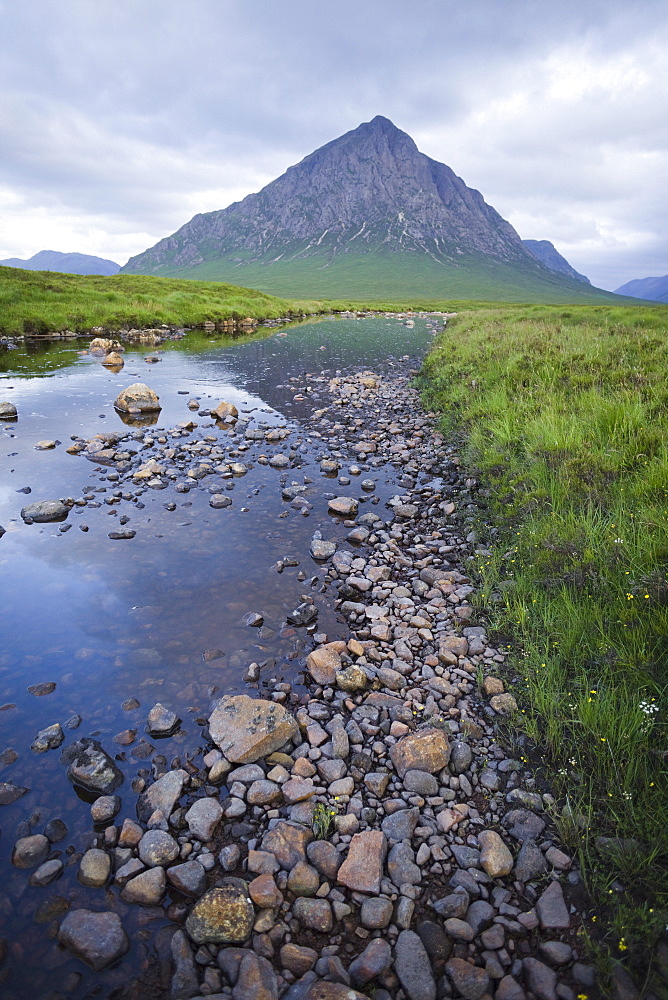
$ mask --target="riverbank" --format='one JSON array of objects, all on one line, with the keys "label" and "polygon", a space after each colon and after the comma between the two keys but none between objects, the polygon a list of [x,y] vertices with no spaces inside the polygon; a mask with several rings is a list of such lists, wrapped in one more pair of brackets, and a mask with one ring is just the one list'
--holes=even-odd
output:
[{"label": "riverbank", "polygon": [[474,527],[487,551],[476,559],[480,612],[497,641],[511,642],[522,685],[523,722],[561,799],[571,811],[560,818],[560,830],[579,857],[603,930],[599,960],[606,982],[621,962],[645,988],[666,964],[665,929],[668,917],[668,790],[665,763],[668,746],[665,723],[667,607],[666,594],[668,431],[665,385],[668,310],[639,307],[627,310],[490,309],[454,319],[425,363],[427,399],[440,410],[443,432],[461,439],[463,460],[481,476],[488,490],[487,506]]},{"label": "riverbank", "polygon": [[[208,729],[203,746],[177,747],[180,719],[158,708],[128,704],[130,753],[144,745],[150,757],[157,748],[136,735],[148,723],[150,739],[165,738],[164,749],[117,800],[112,768],[107,801],[97,798],[86,843],[73,844],[69,864],[78,866],[80,889],[70,893],[58,932],[62,946],[92,962],[91,935],[108,943],[102,983],[126,998],[213,996],[302,999],[351,997],[348,984],[377,1000],[420,1000],[444,996],[515,998],[597,996],[580,941],[586,902],[576,864],[560,844],[550,820],[553,801],[526,761],[521,736],[512,754],[505,739],[514,731],[514,668],[475,615],[472,569],[481,550],[470,525],[486,499],[420,404],[405,363],[395,362],[384,377],[371,372],[292,378],[293,396],[310,400],[311,416],[303,427],[265,428],[247,422],[201,431],[187,421],[157,437],[145,429],[73,442],[80,462],[86,454],[115,485],[112,508],[121,525],[148,491],[172,487],[185,494],[219,478],[209,503],[225,518],[226,487],[256,462],[277,470],[286,514],[328,511],[327,528],[313,534],[310,552],[322,568],[310,580],[302,573],[304,595],[284,624],[306,673],[299,684],[272,679],[272,664],[246,663],[253,723],[244,716],[246,702],[224,700],[197,717]],[[146,939],[152,922],[164,923],[153,939],[158,958],[128,987],[121,954]],[[381,507],[375,473],[388,462],[400,473],[399,491]],[[320,479],[298,473],[306,446],[319,456]],[[338,637],[322,633],[320,623],[328,606],[339,611]],[[72,505],[67,521],[100,504],[93,494]],[[56,855],[45,873],[35,864],[32,878],[58,877]],[[117,544],[134,546],[133,531],[120,529]],[[264,629],[260,608],[247,626]],[[44,836],[37,820],[24,835]],[[280,574],[292,563],[288,560],[273,567]],[[70,745],[65,764],[77,764]],[[86,914],[106,911],[103,922]]]}]

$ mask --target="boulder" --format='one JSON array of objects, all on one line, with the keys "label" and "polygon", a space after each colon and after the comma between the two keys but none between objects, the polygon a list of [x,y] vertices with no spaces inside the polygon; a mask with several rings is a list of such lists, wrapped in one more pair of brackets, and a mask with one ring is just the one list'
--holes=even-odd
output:
[{"label": "boulder", "polygon": [[134,903],[146,906],[156,906],[162,901],[166,888],[166,876],[163,867],[153,867],[137,875],[129,880],[121,891],[121,897],[125,902]]},{"label": "boulder", "polygon": [[8,401],[2,401],[0,404],[0,420],[12,420],[17,418],[18,412],[15,405]]},{"label": "boulder", "polygon": [[146,730],[149,735],[157,738],[170,736],[177,730],[182,720],[172,711],[160,703],[156,703],[150,711],[148,715]]},{"label": "boulder", "polygon": [[47,859],[51,846],[47,838],[41,834],[36,834],[23,837],[16,841],[12,855],[12,864],[16,867],[26,869],[39,866]]},{"label": "boulder", "polygon": [[485,872],[492,878],[498,878],[511,873],[513,866],[513,856],[499,834],[491,830],[483,830],[478,835],[478,840],[481,848],[480,861]]},{"label": "boulder", "polygon": [[391,747],[390,752],[391,759],[401,779],[410,770],[418,770],[436,773],[446,767],[450,758],[450,747],[445,734],[441,729],[427,728],[408,734]]},{"label": "boulder", "polygon": [[311,675],[316,683],[324,686],[328,686],[334,684],[337,673],[341,667],[341,658],[339,653],[333,649],[327,646],[322,646],[312,651],[308,656],[306,662],[307,667]]},{"label": "boulder", "polygon": [[213,943],[220,944],[242,944],[251,933],[255,915],[253,904],[244,891],[234,886],[224,886],[211,889],[198,900],[187,918],[186,929],[192,940],[197,944]]},{"label": "boulder", "polygon": [[359,505],[356,499],[349,497],[337,497],[329,500],[328,503],[329,512],[338,516],[346,518],[356,517],[358,511]]},{"label": "boulder", "polygon": [[420,938],[415,932],[408,930],[402,930],[396,942],[394,968],[404,990],[410,1000],[436,1000],[436,985],[434,980],[428,955]]},{"label": "boulder", "polygon": [[249,697],[245,695],[224,696],[217,704],[209,719],[209,730],[212,739],[228,760],[234,763],[251,763],[274,752],[299,733],[299,728],[294,718],[278,703]]},{"label": "boulder", "polygon": [[238,416],[238,410],[236,406],[230,402],[221,401],[216,407],[210,410],[211,415],[216,419],[227,423],[231,423],[237,420]]},{"label": "boulder", "polygon": [[129,947],[129,940],[123,928],[118,914],[111,912],[95,912],[85,909],[77,909],[69,912],[62,921],[58,933],[58,940],[63,946],[97,972],[106,968],[127,952]]},{"label": "boulder", "polygon": [[131,413],[140,413],[156,411],[161,409],[159,398],[155,392],[143,383],[136,382],[122,391],[117,397],[114,403],[115,408],[120,411]]},{"label": "boulder", "polygon": [[218,800],[211,797],[207,797],[196,800],[186,813],[184,818],[192,835],[202,842],[207,842],[213,837],[223,816],[223,809]]}]

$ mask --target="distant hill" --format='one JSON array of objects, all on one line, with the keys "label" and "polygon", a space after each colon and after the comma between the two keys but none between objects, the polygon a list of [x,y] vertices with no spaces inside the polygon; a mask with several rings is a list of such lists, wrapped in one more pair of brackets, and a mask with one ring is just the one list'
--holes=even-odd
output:
[{"label": "distant hill", "polygon": [[534,257],[551,270],[555,272],[565,274],[577,281],[580,281],[591,285],[590,279],[576,271],[563,256],[559,253],[551,242],[546,240],[528,240],[524,239],[522,243]]},{"label": "distant hill", "polygon": [[592,288],[582,279],[544,265],[525,247],[513,227],[447,166],[419,152],[413,140],[386,118],[378,116],[315,151],[260,191],[222,210],[199,215],[124,266],[121,272],[228,281],[283,295],[365,299],[411,298],[562,302],[610,301],[613,294]]},{"label": "distant hill", "polygon": [[37,253],[28,259],[12,258],[0,261],[0,265],[38,271],[52,271],[84,275],[114,275],[120,271],[120,265],[113,261],[86,254],[61,252],[44,250]]},{"label": "distant hill", "polygon": [[617,294],[648,300],[659,302],[668,303],[668,275],[660,277],[649,277],[641,279],[635,279],[626,283],[616,290]]}]

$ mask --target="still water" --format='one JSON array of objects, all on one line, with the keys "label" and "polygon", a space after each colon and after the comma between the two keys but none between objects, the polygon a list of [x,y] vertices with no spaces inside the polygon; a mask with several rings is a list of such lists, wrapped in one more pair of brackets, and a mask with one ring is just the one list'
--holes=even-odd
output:
[{"label": "still water", "polygon": [[[117,760],[127,779],[119,790],[124,806],[115,823],[135,814],[129,781],[158,754],[185,759],[203,747],[200,728],[214,697],[247,690],[242,674],[251,661],[262,664],[261,685],[274,677],[299,685],[299,666],[313,642],[303,629],[286,628],[286,615],[309,593],[319,608],[318,630],[333,640],[346,632],[320,590],[324,567],[311,559],[308,546],[315,530],[340,542],[349,530],[328,516],[325,493],[361,497],[360,479],[370,475],[376,485],[370,508],[383,516],[385,501],[399,490],[397,469],[379,463],[344,485],[320,475],[319,460],[329,454],[326,441],[310,434],[310,417],[315,405],[288,381],[306,374],[333,376],[359,366],[380,372],[406,354],[420,363],[436,328],[435,318],[416,319],[413,328],[392,317],[359,319],[325,319],[259,333],[245,340],[192,332],[155,350],[127,348],[123,371],[112,374],[84,350],[88,342],[42,344],[0,353],[0,399],[15,403],[20,418],[0,425],[0,610],[0,780],[26,786],[31,792],[0,810],[0,936],[8,941],[8,954],[0,970],[0,991],[13,998],[49,996],[52,990],[69,997],[106,996],[135,974],[151,949],[156,926],[124,907],[134,951],[116,968],[96,976],[53,943],[53,917],[64,904],[105,909],[105,890],[85,888],[76,882],[77,863],[66,868],[60,880],[43,889],[27,885],[30,872],[13,868],[10,855],[17,836],[41,832],[48,821],[61,818],[68,827],[67,837],[53,847],[66,859],[88,847],[92,831],[89,809],[67,781],[58,749],[36,756],[30,745],[39,730],[77,715],[83,720],[76,730],[65,730],[65,746],[81,736],[94,736]],[[173,488],[146,489],[135,504],[114,502],[114,492],[133,488],[109,478],[111,470],[65,451],[75,436],[87,439],[109,431],[129,432],[112,403],[122,389],[140,380],[158,393],[163,408],[148,431],[152,439],[189,418],[197,424],[187,441],[226,439],[227,432],[186,405],[194,397],[205,410],[225,399],[239,408],[240,460],[251,466],[245,476],[218,483],[233,504],[222,510],[211,509],[207,478],[183,494]],[[260,426],[290,429],[284,450],[293,466],[283,471],[251,460],[243,449],[243,430]],[[86,507],[74,507],[64,524],[23,524],[20,508],[41,499],[92,497]],[[150,744],[143,730],[148,710],[159,701],[178,712],[184,723],[175,737]],[[308,517],[281,499],[282,485],[313,480]],[[110,540],[124,514],[136,535],[130,540]],[[113,743],[114,736],[128,729],[137,729],[136,741],[126,747]],[[264,627],[251,629],[243,619],[250,611],[263,615]],[[56,682],[49,695],[33,696],[28,687]],[[145,438],[122,443],[130,451],[145,447]],[[35,450],[44,438],[60,442],[51,450]],[[141,707],[127,712],[121,705],[134,697]],[[275,564],[286,557],[294,564],[277,573]]]}]

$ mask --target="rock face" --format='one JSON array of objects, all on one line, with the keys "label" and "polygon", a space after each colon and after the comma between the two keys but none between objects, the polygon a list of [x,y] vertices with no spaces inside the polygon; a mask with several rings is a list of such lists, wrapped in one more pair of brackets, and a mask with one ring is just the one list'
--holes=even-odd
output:
[{"label": "rock face", "polygon": [[114,403],[116,409],[124,412],[133,413],[140,413],[157,411],[161,409],[159,398],[155,392],[143,383],[134,383],[119,394]]},{"label": "rock face", "polygon": [[58,939],[61,944],[97,972],[106,968],[127,952],[129,947],[129,940],[123,928],[118,914],[110,912],[95,912],[85,909],[77,909],[67,914],[60,926],[58,933]]},{"label": "rock face", "polygon": [[551,242],[547,240],[522,240],[524,247],[538,260],[552,271],[557,273],[564,274],[576,280],[588,284],[592,284],[588,278],[575,270],[563,256],[559,253]]},{"label": "rock face", "polygon": [[55,522],[64,520],[67,516],[69,512],[69,508],[66,504],[59,500],[45,500],[32,503],[22,508],[21,513],[22,518],[28,523],[33,522],[40,523]]},{"label": "rock face", "polygon": [[114,762],[97,741],[90,738],[84,737],[65,749],[61,755],[61,762],[68,764],[67,775],[70,781],[90,792],[102,795],[107,795],[114,791],[123,781],[122,773]]},{"label": "rock face", "polygon": [[220,700],[209,719],[209,729],[212,739],[228,760],[234,763],[251,763],[274,752],[299,733],[298,726],[293,717],[277,703],[239,695],[225,697]]},{"label": "rock face", "polygon": [[291,260],[314,258],[335,267],[339,257],[366,259],[373,253],[384,254],[390,261],[434,257],[445,267],[470,255],[518,265],[542,274],[544,269],[524,245],[513,228],[451,169],[419,152],[413,140],[386,118],[378,116],[315,151],[257,193],[220,211],[197,215],[180,230],[128,262],[122,270],[128,273],[160,273],[163,268],[186,267],[195,269],[209,259],[219,262],[221,278],[227,280],[236,264],[237,281],[242,281],[248,264],[239,263],[240,258],[280,275],[282,258],[290,254]]},{"label": "rock face", "polygon": [[186,921],[186,929],[192,940],[199,944],[209,943],[232,944],[239,944],[246,940],[252,929],[255,911],[252,902],[241,889],[230,886],[210,890],[198,900]]}]

